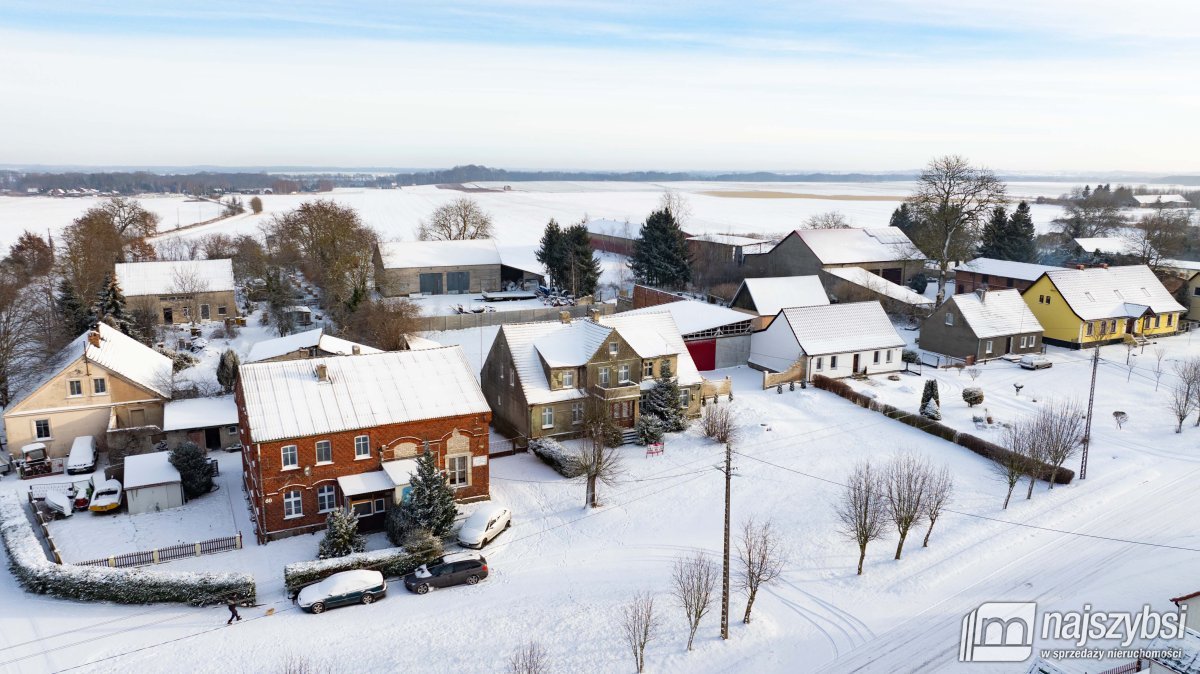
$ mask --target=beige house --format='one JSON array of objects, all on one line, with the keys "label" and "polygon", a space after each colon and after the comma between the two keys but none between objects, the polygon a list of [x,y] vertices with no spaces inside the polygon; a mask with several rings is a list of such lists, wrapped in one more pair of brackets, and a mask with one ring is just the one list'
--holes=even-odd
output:
[{"label": "beige house", "polygon": [[114,274],[126,298],[128,306],[133,308],[144,307],[151,308],[162,324],[180,324],[192,322],[220,321],[237,316],[234,275],[230,258],[207,260],[157,261],[115,264]]},{"label": "beige house", "polygon": [[164,403],[168,400],[172,366],[170,359],[101,322],[92,330],[81,335],[51,359],[42,378],[26,388],[26,392],[9,406],[3,415],[9,446],[14,451],[26,444],[40,442],[46,444],[48,457],[67,457],[74,437],[93,436],[102,450],[116,444],[124,448],[132,435],[161,434]]}]

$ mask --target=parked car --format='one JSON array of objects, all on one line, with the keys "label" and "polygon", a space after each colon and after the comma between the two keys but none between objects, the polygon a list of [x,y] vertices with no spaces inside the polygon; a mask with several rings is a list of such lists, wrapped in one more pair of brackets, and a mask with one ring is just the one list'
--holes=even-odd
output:
[{"label": "parked car", "polygon": [[6,450],[0,449],[0,476],[6,475],[13,471],[13,460]]},{"label": "parked car", "polygon": [[69,453],[66,468],[68,474],[88,473],[94,471],[97,457],[96,443],[93,436],[81,436],[75,438]]},{"label": "parked car", "polygon": [[424,595],[431,589],[462,584],[474,585],[489,575],[486,559],[477,553],[449,553],[421,567],[404,577],[405,586],[409,591]]},{"label": "parked car", "polygon": [[483,506],[470,515],[462,526],[458,534],[458,543],[464,547],[480,549],[492,540],[511,525],[511,512],[508,508],[494,504],[488,504]]},{"label": "parked car", "polygon": [[1037,354],[1028,354],[1021,357],[1019,363],[1022,368],[1034,370],[1038,369],[1049,368],[1052,366],[1052,362],[1043,355]]},{"label": "parked car", "polygon": [[387,584],[381,572],[374,570],[361,569],[336,573],[315,584],[304,587],[298,594],[297,603],[303,609],[315,614],[319,614],[330,608],[358,603],[371,604],[378,598],[386,596]]},{"label": "parked car", "polygon": [[89,502],[89,510],[93,512],[108,512],[119,508],[122,497],[122,486],[121,482],[115,479],[109,479],[96,486]]}]

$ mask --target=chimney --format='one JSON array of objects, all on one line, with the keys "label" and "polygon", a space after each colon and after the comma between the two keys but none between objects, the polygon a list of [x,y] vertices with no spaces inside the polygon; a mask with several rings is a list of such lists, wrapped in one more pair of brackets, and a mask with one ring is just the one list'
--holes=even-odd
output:
[{"label": "chimney", "polygon": [[89,344],[94,347],[99,348],[101,345],[101,336],[98,327],[94,327],[89,331],[87,339]]},{"label": "chimney", "polygon": [[361,349],[359,345],[353,345],[352,348],[352,355],[360,355],[361,353]]},{"label": "chimney", "polygon": [[1108,269],[1109,266],[1108,263],[1102,263],[1099,265],[1101,269]]},{"label": "chimney", "polygon": [[982,301],[986,299],[986,295],[988,290],[987,286],[982,286],[977,288],[975,292],[978,298]]},{"label": "chimney", "polygon": [[316,375],[319,382],[328,382],[329,380],[328,376],[327,365],[323,364],[317,364],[315,370],[316,368]]},{"label": "chimney", "polygon": [[1083,270],[1085,269],[1085,265],[1081,264],[1078,264],[1075,266],[1076,270]]},{"label": "chimney", "polygon": [[601,313],[599,309],[595,308],[591,308],[589,311],[589,318],[594,322],[599,323],[601,317]]},{"label": "chimney", "polygon": [[571,323],[571,316],[569,311],[564,310],[560,312],[560,323],[567,324]]}]

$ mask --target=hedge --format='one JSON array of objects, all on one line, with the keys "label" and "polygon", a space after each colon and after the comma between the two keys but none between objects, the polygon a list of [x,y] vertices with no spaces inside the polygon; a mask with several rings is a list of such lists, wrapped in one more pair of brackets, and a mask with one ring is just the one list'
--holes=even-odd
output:
[{"label": "hedge", "polygon": [[561,475],[568,478],[574,478],[580,476],[583,472],[578,460],[573,456],[558,442],[551,438],[537,438],[529,441],[529,449],[543,461]]},{"label": "hedge", "polygon": [[24,589],[29,592],[76,600],[107,601],[128,604],[173,602],[202,605],[222,602],[231,597],[252,601],[256,593],[254,578],[251,574],[202,572],[167,572],[144,569],[126,569],[61,565],[49,561],[28,517],[23,501],[16,494],[0,494],[0,534],[9,557],[12,573]]},{"label": "hedge", "polygon": [[284,569],[284,581],[289,593],[293,593],[303,587],[319,581],[335,573],[351,570],[364,569],[373,569],[381,571],[385,577],[400,577],[410,573],[432,559],[423,556],[411,555],[402,547],[394,547],[381,550],[350,554],[346,556],[322,560],[298,562],[286,565]]},{"label": "hedge", "polygon": [[[944,424],[873,399],[856,391],[843,381],[834,380],[822,375],[813,375],[812,382],[815,387],[834,393],[855,403],[862,407],[882,413],[886,416],[945,440],[956,444],[993,461],[1010,454],[1010,450],[967,433],[959,432]],[[1039,461],[1037,478],[1048,482],[1052,473],[1056,484],[1069,484],[1076,476],[1073,470],[1061,467],[1055,471],[1054,466]]]}]

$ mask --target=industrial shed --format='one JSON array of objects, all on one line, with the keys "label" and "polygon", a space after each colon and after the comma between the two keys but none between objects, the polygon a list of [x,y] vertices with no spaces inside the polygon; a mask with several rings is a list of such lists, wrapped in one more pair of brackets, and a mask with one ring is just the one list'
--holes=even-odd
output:
[{"label": "industrial shed", "polygon": [[391,242],[379,244],[374,251],[374,259],[376,286],[384,296],[398,296],[482,293],[486,291],[501,291],[513,286],[520,287],[527,282],[541,282],[544,277],[538,270],[522,268],[533,266],[526,262],[509,260],[507,265],[493,239],[474,240]]}]

